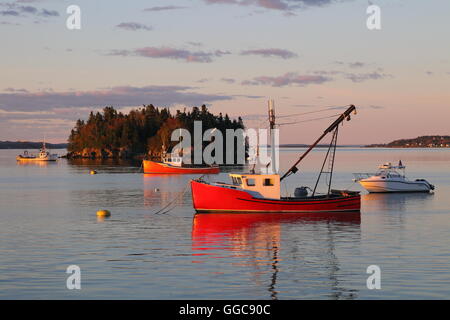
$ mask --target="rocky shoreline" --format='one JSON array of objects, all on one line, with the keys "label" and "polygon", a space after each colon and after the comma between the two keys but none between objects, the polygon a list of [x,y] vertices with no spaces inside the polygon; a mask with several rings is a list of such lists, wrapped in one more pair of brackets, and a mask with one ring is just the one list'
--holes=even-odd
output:
[{"label": "rocky shoreline", "polygon": [[74,159],[144,159],[146,156],[146,154],[132,152],[127,148],[112,149],[112,150],[104,148],[86,148],[79,152],[75,151],[69,152],[63,158]]}]

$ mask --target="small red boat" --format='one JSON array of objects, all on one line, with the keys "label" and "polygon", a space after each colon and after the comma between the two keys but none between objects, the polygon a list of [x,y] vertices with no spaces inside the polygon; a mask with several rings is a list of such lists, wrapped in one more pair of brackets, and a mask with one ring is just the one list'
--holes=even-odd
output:
[{"label": "small red boat", "polygon": [[216,165],[210,166],[203,166],[187,165],[182,162],[182,157],[164,157],[162,161],[143,160],[143,168],[144,174],[216,174],[220,172],[220,168]]},{"label": "small red boat", "polygon": [[[359,192],[343,190],[331,190],[331,183],[337,140],[338,127],[345,119],[350,120],[350,112],[357,110],[353,105],[342,114],[281,178],[279,174],[257,174],[253,172],[246,174],[230,174],[232,182],[231,184],[221,182],[211,183],[199,179],[191,181],[192,196],[194,209],[199,213],[205,212],[260,213],[312,213],[335,212],[351,212],[360,211],[361,205],[361,198]],[[281,197],[280,186],[282,180],[292,174],[296,173],[298,164],[329,132],[333,132],[333,136],[318,179],[316,185],[313,190],[306,187],[296,188],[295,197]],[[326,194],[319,195],[316,190],[318,184],[326,163],[330,163],[328,190]],[[273,129],[275,125],[273,103],[269,103],[269,110],[270,128]],[[272,172],[276,172],[274,161],[274,156],[272,156]],[[312,195],[308,195],[308,189],[312,191]]]}]

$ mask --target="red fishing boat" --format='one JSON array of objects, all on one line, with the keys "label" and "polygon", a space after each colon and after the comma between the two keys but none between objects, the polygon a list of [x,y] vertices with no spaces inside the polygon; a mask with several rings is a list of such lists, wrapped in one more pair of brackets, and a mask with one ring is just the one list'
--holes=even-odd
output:
[{"label": "red fishing boat", "polygon": [[210,166],[196,165],[190,165],[184,164],[181,157],[169,156],[165,156],[161,161],[143,160],[143,168],[144,174],[216,174],[220,172],[219,166],[215,165]]},{"label": "red fishing boat", "polygon": [[[361,201],[359,192],[344,190],[331,190],[331,182],[334,163],[339,125],[345,120],[350,120],[350,114],[357,109],[352,105],[328,128],[314,144],[310,146],[294,165],[281,177],[277,173],[271,174],[257,174],[253,172],[246,174],[230,174],[232,183],[217,182],[213,183],[199,179],[191,181],[192,196],[194,209],[199,213],[206,212],[257,213],[300,213],[345,212],[360,211]],[[296,188],[294,197],[281,197],[280,184],[283,179],[298,171],[297,166],[318,144],[328,133],[332,133],[332,138],[316,184],[313,190],[307,187]],[[328,193],[319,195],[315,192],[327,161],[330,166],[328,186]],[[271,131],[275,126],[275,119],[273,103],[269,103],[269,115]],[[274,141],[272,141],[272,172],[276,172],[274,152]],[[309,189],[313,194],[307,193]]]}]

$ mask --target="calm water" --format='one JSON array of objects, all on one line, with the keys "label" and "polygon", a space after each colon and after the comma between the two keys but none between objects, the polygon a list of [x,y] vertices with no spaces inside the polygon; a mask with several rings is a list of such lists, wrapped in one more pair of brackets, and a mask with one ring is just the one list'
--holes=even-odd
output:
[{"label": "calm water", "polygon": [[[17,164],[14,157],[20,150],[0,150],[0,299],[289,299],[450,299],[450,150],[432,150],[340,149],[337,154],[336,174],[334,187],[362,190],[352,179],[352,172],[373,172],[381,162],[402,160],[407,166],[407,175],[411,178],[425,178],[437,186],[435,194],[370,195],[363,191],[361,215],[313,218],[305,216],[215,215],[198,215],[194,218],[189,190],[183,193],[191,176],[154,176],[137,173],[138,167],[127,164],[85,162],[69,163],[62,158],[57,164]],[[323,151],[317,150],[301,165],[298,173],[288,179],[282,190],[292,193],[295,186],[312,185],[322,160]],[[81,267],[81,290],[66,290],[66,267],[75,264]],[[370,290],[366,288],[367,267],[374,264],[381,268],[381,290]],[[281,152],[282,170],[297,158],[300,149],[288,149]],[[166,214],[154,214],[175,198],[177,206]],[[112,218],[97,220],[96,211],[100,209],[111,209]],[[226,181],[228,176],[223,173],[211,179]],[[89,169],[98,169],[99,175],[89,176]]]}]

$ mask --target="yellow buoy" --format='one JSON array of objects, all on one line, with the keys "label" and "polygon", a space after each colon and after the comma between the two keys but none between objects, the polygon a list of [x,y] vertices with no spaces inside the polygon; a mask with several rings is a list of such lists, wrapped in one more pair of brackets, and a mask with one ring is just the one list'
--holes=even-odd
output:
[{"label": "yellow buoy", "polygon": [[90,174],[93,175],[97,174],[97,171],[93,170],[92,171],[91,169]]},{"label": "yellow buoy", "polygon": [[108,210],[101,210],[97,211],[97,216],[100,217],[109,217],[111,216],[111,212]]}]

